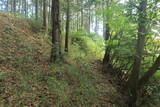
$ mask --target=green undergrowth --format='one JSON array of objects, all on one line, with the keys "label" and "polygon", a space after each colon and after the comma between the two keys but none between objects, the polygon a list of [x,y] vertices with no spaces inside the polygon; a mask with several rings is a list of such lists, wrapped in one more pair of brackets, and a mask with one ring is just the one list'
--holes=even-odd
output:
[{"label": "green undergrowth", "polygon": [[30,106],[32,105],[36,107],[45,107],[49,106],[54,105],[57,107],[66,106],[70,107],[74,107],[75,105],[80,106],[87,106],[96,105],[98,98],[98,94],[97,86],[96,82],[98,82],[98,77],[93,73],[87,67],[83,68],[78,67],[78,65],[70,65],[62,63],[57,63],[59,64],[52,64],[48,67],[49,71],[32,71],[33,68],[29,67],[28,71],[14,72],[9,72],[1,71],[0,74],[0,103],[1,107],[9,106],[10,107],[16,106],[17,107]]},{"label": "green undergrowth", "polygon": [[[91,60],[96,59],[102,59],[104,50],[104,43],[103,38],[98,36],[94,34],[90,34],[84,31],[80,30],[81,31],[73,32],[71,33],[70,42],[71,46],[70,44],[70,56],[74,57],[74,55],[77,59],[77,55],[79,57],[81,57],[86,61],[85,59],[88,59],[86,60],[91,59],[89,60],[93,59]],[[75,53],[76,52],[78,53]]]}]

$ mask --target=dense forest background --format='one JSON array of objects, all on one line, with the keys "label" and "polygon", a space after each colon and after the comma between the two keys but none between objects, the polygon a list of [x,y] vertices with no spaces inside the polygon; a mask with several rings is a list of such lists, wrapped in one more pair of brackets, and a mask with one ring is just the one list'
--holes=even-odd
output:
[{"label": "dense forest background", "polygon": [[0,107],[73,107],[145,107],[160,107],[160,47],[160,0],[0,0]]}]

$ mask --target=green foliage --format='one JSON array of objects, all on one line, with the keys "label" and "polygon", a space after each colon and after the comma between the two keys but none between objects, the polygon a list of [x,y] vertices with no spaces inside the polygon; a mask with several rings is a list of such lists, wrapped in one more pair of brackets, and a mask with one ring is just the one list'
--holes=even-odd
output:
[{"label": "green foliage", "polygon": [[106,47],[108,51],[108,54],[109,52],[112,60],[112,63],[117,67],[126,67],[123,69],[129,69],[133,62],[133,57],[135,54],[136,34],[136,26],[138,26],[134,23],[132,21],[125,13],[125,6],[121,4],[113,2],[104,10],[104,14],[106,18],[105,17],[105,22],[108,24],[110,32],[109,30],[110,36],[109,40],[105,41]]},{"label": "green foliage", "polygon": [[[103,57],[105,48],[105,44],[112,58],[112,62],[115,67],[122,67],[126,71],[132,67],[133,62],[133,58],[136,54],[135,49],[137,37],[137,13],[136,5],[140,2],[137,0],[133,0],[133,6],[126,7],[124,4],[120,4],[118,0],[109,0],[109,5],[108,6],[101,0],[82,0],[81,3],[76,1],[71,1],[71,28],[69,38],[70,36],[69,54],[65,53],[64,63],[58,62],[55,64],[48,63],[50,46],[47,45],[51,45],[51,37],[46,34],[38,34],[41,35],[45,35],[37,38],[31,37],[31,34],[35,32],[38,33],[42,31],[42,19],[40,16],[38,21],[32,18],[28,20],[29,24],[34,32],[29,32],[30,28],[25,33],[25,29],[16,28],[19,24],[16,25],[17,21],[12,20],[16,17],[11,17],[10,21],[12,26],[2,27],[2,32],[0,31],[0,35],[3,34],[0,38],[0,48],[3,48],[0,54],[3,53],[0,57],[0,64],[5,63],[1,66],[4,70],[0,70],[0,106],[4,104],[7,107],[37,106],[37,107],[41,106],[46,107],[53,105],[58,107],[91,106],[97,106],[95,101],[104,100],[106,104],[106,89],[111,93],[114,91],[109,89],[102,85],[104,81],[98,82],[103,78],[100,76],[92,73],[96,66],[91,67],[89,62],[94,61]],[[143,60],[142,62],[143,66],[141,69],[141,75],[143,75],[153,63],[159,53],[160,39],[155,36],[156,34],[151,31],[151,30],[154,25],[154,29],[158,29],[153,22],[149,27],[150,31],[147,33],[147,37]],[[100,25],[102,20],[109,25],[111,36],[109,40],[105,41],[100,37],[94,34],[89,34],[84,28],[88,23],[89,16],[92,22],[96,17]],[[160,87],[159,82],[145,87],[147,95],[158,102],[160,99]],[[147,3],[151,5],[148,10],[148,22],[152,22],[152,18],[157,21],[156,16],[159,10],[154,7],[154,3],[153,0]],[[24,14],[14,13],[14,16],[22,18],[32,17],[31,11],[35,5],[35,0],[33,2],[29,2],[28,7],[28,14],[26,17]],[[61,28],[65,27],[66,0],[61,0],[61,7],[62,15]],[[133,8],[135,16],[129,16],[127,12],[127,8]],[[97,98],[99,90],[104,91],[101,99]],[[160,74],[158,71],[155,76],[157,79],[160,78]],[[80,20],[83,20],[84,26],[80,25]],[[49,35],[51,34],[51,27],[49,24]],[[42,16],[41,10],[37,15]],[[5,23],[4,16],[2,22],[1,24]],[[42,6],[42,0],[41,0],[39,6]],[[64,41],[64,39],[62,35],[62,45]],[[43,47],[44,43],[48,44]],[[63,28],[61,33],[64,33]],[[23,10],[19,10],[23,13]],[[28,35],[25,37],[22,35]],[[82,11],[83,13],[83,19],[82,16]],[[35,41],[31,39],[36,39]],[[48,11],[49,15],[51,15]],[[108,96],[113,94],[109,94]]]},{"label": "green foliage", "polygon": [[[97,57],[101,58],[100,57],[102,58],[102,54],[104,46],[104,43],[103,38],[100,37],[96,35],[92,34],[88,34],[87,32],[83,31],[79,31],[77,32],[73,32],[71,35],[71,52],[70,56],[74,57],[78,56],[83,57],[88,57],[92,58],[90,57],[94,58],[92,57],[97,58],[95,57],[99,58]],[[76,54],[74,53],[77,52]]]},{"label": "green foliage", "polygon": [[[112,62],[113,62],[115,66],[120,67],[126,67],[123,69],[128,69],[129,71],[133,63],[133,57],[136,55],[135,50],[136,52],[135,48],[137,39],[136,34],[137,36],[137,20],[136,22],[129,16],[128,15],[125,5],[120,4],[115,2],[113,2],[103,11],[105,15],[105,21],[109,26],[111,36],[110,39],[105,42],[110,54],[112,58]],[[148,31],[145,48],[143,62],[142,60],[142,65],[143,65],[141,69],[142,74],[147,71],[150,66],[152,65],[156,58],[159,53],[159,39],[154,35],[158,35],[149,30],[148,28]],[[155,26],[156,25],[151,26],[154,28]],[[136,13],[135,16],[137,15]]]}]

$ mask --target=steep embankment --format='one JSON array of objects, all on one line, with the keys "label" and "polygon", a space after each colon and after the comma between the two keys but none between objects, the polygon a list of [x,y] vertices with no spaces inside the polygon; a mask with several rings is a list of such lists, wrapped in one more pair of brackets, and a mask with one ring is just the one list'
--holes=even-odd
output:
[{"label": "steep embankment", "polygon": [[77,63],[70,62],[64,63],[50,64],[48,61],[49,57],[50,47],[41,37],[41,36],[33,32],[31,27],[25,19],[16,18],[15,16],[4,13],[0,13],[0,75],[0,107],[71,107],[75,106],[80,107],[111,107],[119,102],[117,100],[118,96],[117,93],[111,82],[109,82],[111,78],[105,76],[101,74],[101,62],[96,61],[81,63],[80,59]]},{"label": "steep embankment", "polygon": [[[0,14],[0,55],[0,70],[4,71],[8,71],[21,70],[21,65],[30,66],[37,66],[36,64],[43,61],[44,56],[43,58],[45,52],[47,52],[48,45],[41,41],[41,39],[38,39],[38,35],[33,32],[30,26],[27,21],[23,19],[17,18],[12,15],[1,13]],[[33,61],[35,62],[32,62]]]}]

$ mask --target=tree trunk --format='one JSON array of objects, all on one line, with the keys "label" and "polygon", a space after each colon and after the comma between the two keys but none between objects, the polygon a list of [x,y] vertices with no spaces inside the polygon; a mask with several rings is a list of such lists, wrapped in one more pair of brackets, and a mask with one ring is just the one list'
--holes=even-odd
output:
[{"label": "tree trunk", "polygon": [[96,3],[95,6],[95,29],[94,27],[95,34],[98,34],[98,18],[96,13],[97,5]]},{"label": "tree trunk", "polygon": [[60,19],[59,4],[59,0],[52,0],[52,44],[51,55],[51,59],[50,57],[51,62],[54,62],[58,60],[60,55],[60,39],[59,41],[60,37]]},{"label": "tree trunk", "polygon": [[49,6],[49,7],[48,11],[49,9],[48,16],[48,26],[52,25],[51,22],[51,16],[52,12],[51,14],[52,5],[51,7],[52,3],[51,0],[49,0],[49,4],[48,2]]},{"label": "tree trunk", "polygon": [[47,0],[43,0],[43,28],[46,33],[47,31]]},{"label": "tree trunk", "polygon": [[81,15],[81,28],[85,27],[83,25],[83,1],[81,0],[80,3],[81,8],[80,6]]},{"label": "tree trunk", "polygon": [[24,12],[26,18],[28,14],[27,2],[28,1],[24,0]]},{"label": "tree trunk", "polygon": [[[111,1],[107,1],[103,0],[102,3],[103,15],[102,13],[103,19],[103,35],[105,42],[107,39],[108,41],[110,37],[111,37],[109,24],[107,22],[106,17],[104,13],[104,9],[107,7],[108,9],[110,2]],[[103,60],[103,69],[102,69],[104,73],[106,71],[109,66],[110,68],[110,49],[111,51],[110,47],[106,46],[105,53]]]},{"label": "tree trunk", "polygon": [[106,24],[105,20],[106,18],[104,12],[106,6],[104,5],[106,5],[105,0],[102,0],[102,8],[103,12],[102,17],[103,15],[103,37],[107,36],[106,35]]},{"label": "tree trunk", "polygon": [[136,54],[134,60],[134,62],[130,77],[128,81],[128,89],[129,95],[130,97],[129,102],[128,102],[130,107],[134,107],[136,106],[137,96],[137,89],[139,74],[141,67],[142,56],[143,54],[145,42],[146,30],[146,24],[147,20],[146,19],[147,15],[146,10],[147,4],[147,0],[140,0],[140,4],[138,10],[138,15],[139,13],[138,20],[138,37],[136,49]]},{"label": "tree trunk", "polygon": [[7,0],[6,9],[8,12],[9,10],[9,0]]},{"label": "tree trunk", "polygon": [[[110,60],[110,50],[106,45],[105,54],[103,60],[103,72],[106,71],[107,67],[108,67],[108,64]],[[106,24],[106,29],[105,27],[106,30],[104,40],[106,40],[104,41],[109,40],[110,35],[110,31],[109,24]]]},{"label": "tree trunk", "polygon": [[13,12],[16,12],[16,0],[13,0]]},{"label": "tree trunk", "polygon": [[88,15],[89,16],[88,19],[88,31],[90,34],[90,30],[91,20],[91,7],[89,3]]},{"label": "tree trunk", "polygon": [[36,0],[35,3],[35,15],[37,21],[38,19],[38,10],[39,4],[38,0]]},{"label": "tree trunk", "polygon": [[67,15],[66,24],[66,29],[65,42],[65,52],[68,52],[68,41],[69,29],[70,25],[69,27],[70,23],[70,0],[67,0],[67,10],[66,17]]}]

